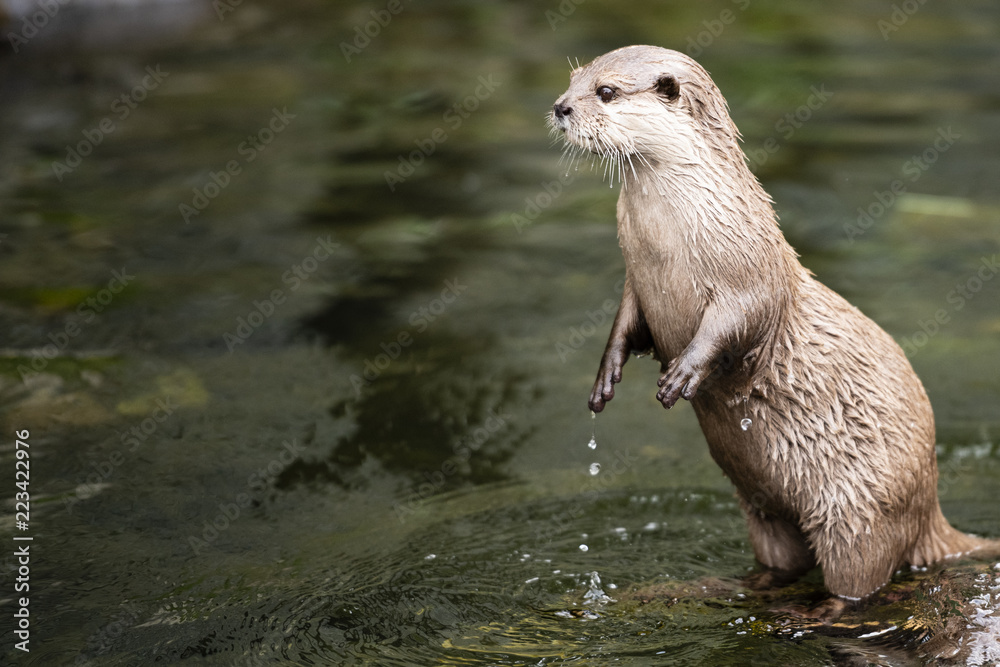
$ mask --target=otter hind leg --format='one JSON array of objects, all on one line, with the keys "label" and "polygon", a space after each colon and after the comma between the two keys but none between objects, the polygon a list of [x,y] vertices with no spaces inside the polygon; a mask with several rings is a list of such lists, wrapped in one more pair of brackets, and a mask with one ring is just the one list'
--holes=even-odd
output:
[{"label": "otter hind leg", "polygon": [[854,602],[864,600],[883,587],[890,579],[893,573],[904,564],[908,540],[905,532],[900,530],[898,523],[883,517],[866,525],[858,533],[846,525],[839,531],[827,529],[812,539],[818,561],[822,568],[825,586],[835,596]]},{"label": "otter hind leg", "polygon": [[798,528],[786,520],[764,514],[744,501],[742,503],[748,526],[750,539],[756,558],[767,569],[748,578],[747,583],[751,588],[761,589],[789,584],[816,566],[816,561],[805,537]]}]

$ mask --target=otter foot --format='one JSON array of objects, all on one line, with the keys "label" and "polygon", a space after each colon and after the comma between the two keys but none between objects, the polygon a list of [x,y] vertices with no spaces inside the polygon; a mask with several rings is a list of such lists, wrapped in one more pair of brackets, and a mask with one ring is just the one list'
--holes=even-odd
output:
[{"label": "otter foot", "polygon": [[839,618],[849,607],[851,603],[840,598],[830,597],[811,608],[797,605],[790,605],[770,610],[776,613],[785,613],[803,620],[816,620],[828,625]]},{"label": "otter foot", "polygon": [[774,569],[755,572],[742,578],[743,584],[749,589],[760,592],[767,591],[788,586],[792,584],[802,577],[802,572],[794,571],[772,570]]}]

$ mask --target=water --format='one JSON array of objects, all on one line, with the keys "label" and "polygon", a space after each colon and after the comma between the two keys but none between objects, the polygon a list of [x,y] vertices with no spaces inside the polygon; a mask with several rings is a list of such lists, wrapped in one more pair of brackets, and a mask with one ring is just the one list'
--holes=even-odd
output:
[{"label": "water", "polygon": [[[13,470],[12,432],[29,428],[32,446],[32,652],[24,655],[3,644],[4,659],[19,664],[138,664],[192,660],[208,664],[626,664],[824,664],[869,628],[835,639],[801,626],[785,632],[767,600],[721,585],[672,603],[636,601],[645,590],[736,578],[755,567],[743,520],[686,404],[667,412],[654,401],[658,364],[632,358],[602,419],[601,448],[587,448],[587,401],[620,292],[623,267],[614,224],[616,194],[594,169],[561,166],[542,119],[568,81],[567,54],[584,61],[623,43],[702,44],[700,58],[726,94],[755,170],[776,201],[784,231],[807,267],[887,329],[907,350],[935,405],[944,512],[965,531],[999,536],[1000,304],[992,261],[1000,250],[1000,210],[996,198],[998,17],[992,5],[925,5],[885,39],[877,26],[891,11],[877,2],[838,7],[726,2],[653,8],[589,0],[553,26],[541,5],[409,4],[347,61],[344,50],[378,7],[243,3],[227,14],[171,3],[169,26],[150,11],[110,15],[74,10],[0,62],[0,419],[7,434],[0,467]],[[13,614],[11,554],[0,558],[0,615]],[[822,594],[814,573],[789,601],[808,604]],[[588,604],[595,571],[611,603]],[[705,27],[726,10],[735,14],[717,37]]]}]

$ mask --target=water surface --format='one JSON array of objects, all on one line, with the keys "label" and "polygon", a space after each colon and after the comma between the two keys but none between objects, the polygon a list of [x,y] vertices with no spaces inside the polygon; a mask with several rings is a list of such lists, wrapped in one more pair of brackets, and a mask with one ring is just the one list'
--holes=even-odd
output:
[{"label": "water surface", "polygon": [[[491,665],[830,664],[852,651],[877,651],[860,625],[837,637],[807,628],[784,633],[770,602],[737,591],[645,605],[630,593],[639,587],[738,578],[755,564],[729,483],[713,463],[689,406],[665,412],[655,401],[656,364],[630,361],[615,399],[593,423],[585,405],[621,289],[623,269],[613,218],[617,191],[585,164],[568,172],[544,127],[544,115],[568,83],[569,64],[629,43],[657,43],[697,54],[727,97],[755,171],[775,200],[783,230],[808,267],[903,343],[935,406],[944,513],[961,529],[999,537],[1000,258],[998,12],[992,4],[926,5],[902,22],[887,3],[717,2],[658,6],[590,0],[580,4],[408,2],[386,21],[383,4],[243,3],[226,12],[178,4],[170,20],[80,9],[0,59],[0,402],[4,466],[14,467],[13,431],[30,429],[32,452],[31,654],[2,648],[16,664],[250,664]],[[0,562],[4,616],[13,611],[14,562]],[[800,604],[819,599],[821,581],[815,574],[789,596]],[[922,663],[909,634],[893,660]]]}]

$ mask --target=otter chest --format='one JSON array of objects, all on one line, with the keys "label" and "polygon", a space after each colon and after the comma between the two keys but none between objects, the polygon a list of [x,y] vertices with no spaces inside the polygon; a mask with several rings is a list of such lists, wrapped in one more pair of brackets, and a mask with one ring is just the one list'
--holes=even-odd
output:
[{"label": "otter chest", "polygon": [[636,196],[632,193],[623,192],[619,200],[619,238],[628,275],[663,362],[680,353],[696,333],[708,302],[709,290],[698,278],[698,272],[694,265],[698,259],[678,226],[664,214],[663,205],[653,198]]}]

